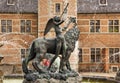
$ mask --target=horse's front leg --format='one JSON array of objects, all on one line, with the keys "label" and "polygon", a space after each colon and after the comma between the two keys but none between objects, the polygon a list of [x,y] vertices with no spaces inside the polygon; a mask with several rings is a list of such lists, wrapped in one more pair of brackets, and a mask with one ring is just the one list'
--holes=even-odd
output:
[{"label": "horse's front leg", "polygon": [[36,70],[40,73],[46,73],[47,72],[41,65],[40,67],[40,63],[43,59],[44,53],[37,53],[35,58],[33,62],[32,63],[32,64],[35,69]]},{"label": "horse's front leg", "polygon": [[72,70],[70,64],[69,59],[72,51],[70,50],[69,50],[67,55],[66,58],[66,66],[69,71],[71,71]]},{"label": "horse's front leg", "polygon": [[29,54],[29,56],[23,59],[22,64],[22,68],[24,73],[27,74],[31,72],[28,68],[27,65],[28,67],[29,60],[30,62],[33,58],[33,56],[30,56]]},{"label": "horse's front leg", "polygon": [[[71,69],[69,61],[70,56],[71,52],[69,48],[69,51],[67,48],[65,55],[65,57],[62,57],[62,59],[60,65],[60,70],[59,68],[60,71],[58,72],[63,72],[68,70],[69,72]],[[65,69],[66,68],[68,69]]]}]

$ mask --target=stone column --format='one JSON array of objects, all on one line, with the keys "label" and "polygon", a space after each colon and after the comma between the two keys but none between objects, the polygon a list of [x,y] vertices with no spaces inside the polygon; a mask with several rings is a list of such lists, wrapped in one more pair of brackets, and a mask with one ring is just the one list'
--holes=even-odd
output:
[{"label": "stone column", "polygon": [[105,50],[105,72],[109,72],[109,51],[107,47]]}]

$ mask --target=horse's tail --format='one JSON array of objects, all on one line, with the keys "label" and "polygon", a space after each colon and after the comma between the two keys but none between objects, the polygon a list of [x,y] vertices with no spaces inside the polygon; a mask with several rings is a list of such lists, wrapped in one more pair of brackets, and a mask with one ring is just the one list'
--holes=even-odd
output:
[{"label": "horse's tail", "polygon": [[29,73],[29,71],[27,67],[27,66],[29,62],[30,61],[35,58],[36,53],[35,55],[34,45],[34,41],[33,41],[29,48],[28,54],[29,55],[25,57],[22,62],[22,67],[23,71],[25,74]]}]

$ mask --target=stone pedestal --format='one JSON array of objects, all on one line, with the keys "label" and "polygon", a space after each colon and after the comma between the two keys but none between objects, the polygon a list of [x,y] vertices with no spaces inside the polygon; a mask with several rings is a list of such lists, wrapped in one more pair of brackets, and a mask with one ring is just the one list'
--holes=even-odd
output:
[{"label": "stone pedestal", "polygon": [[61,80],[50,78],[52,79],[48,79],[42,78],[44,79],[38,79],[35,81],[31,81],[23,80],[23,83],[81,83],[82,79],[82,77],[80,76],[76,76],[78,77],[70,77],[66,80]]}]

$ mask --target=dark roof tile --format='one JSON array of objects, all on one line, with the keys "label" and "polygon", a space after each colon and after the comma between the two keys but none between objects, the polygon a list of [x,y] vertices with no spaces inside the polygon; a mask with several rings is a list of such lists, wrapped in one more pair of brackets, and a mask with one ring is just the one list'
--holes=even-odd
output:
[{"label": "dark roof tile", "polygon": [[13,5],[9,5],[7,4],[7,0],[0,0],[0,13],[37,13],[38,9],[38,0],[15,0],[15,4]]},{"label": "dark roof tile", "polygon": [[107,0],[107,5],[99,5],[99,0],[77,0],[77,12],[80,13],[120,13],[120,0]]}]

